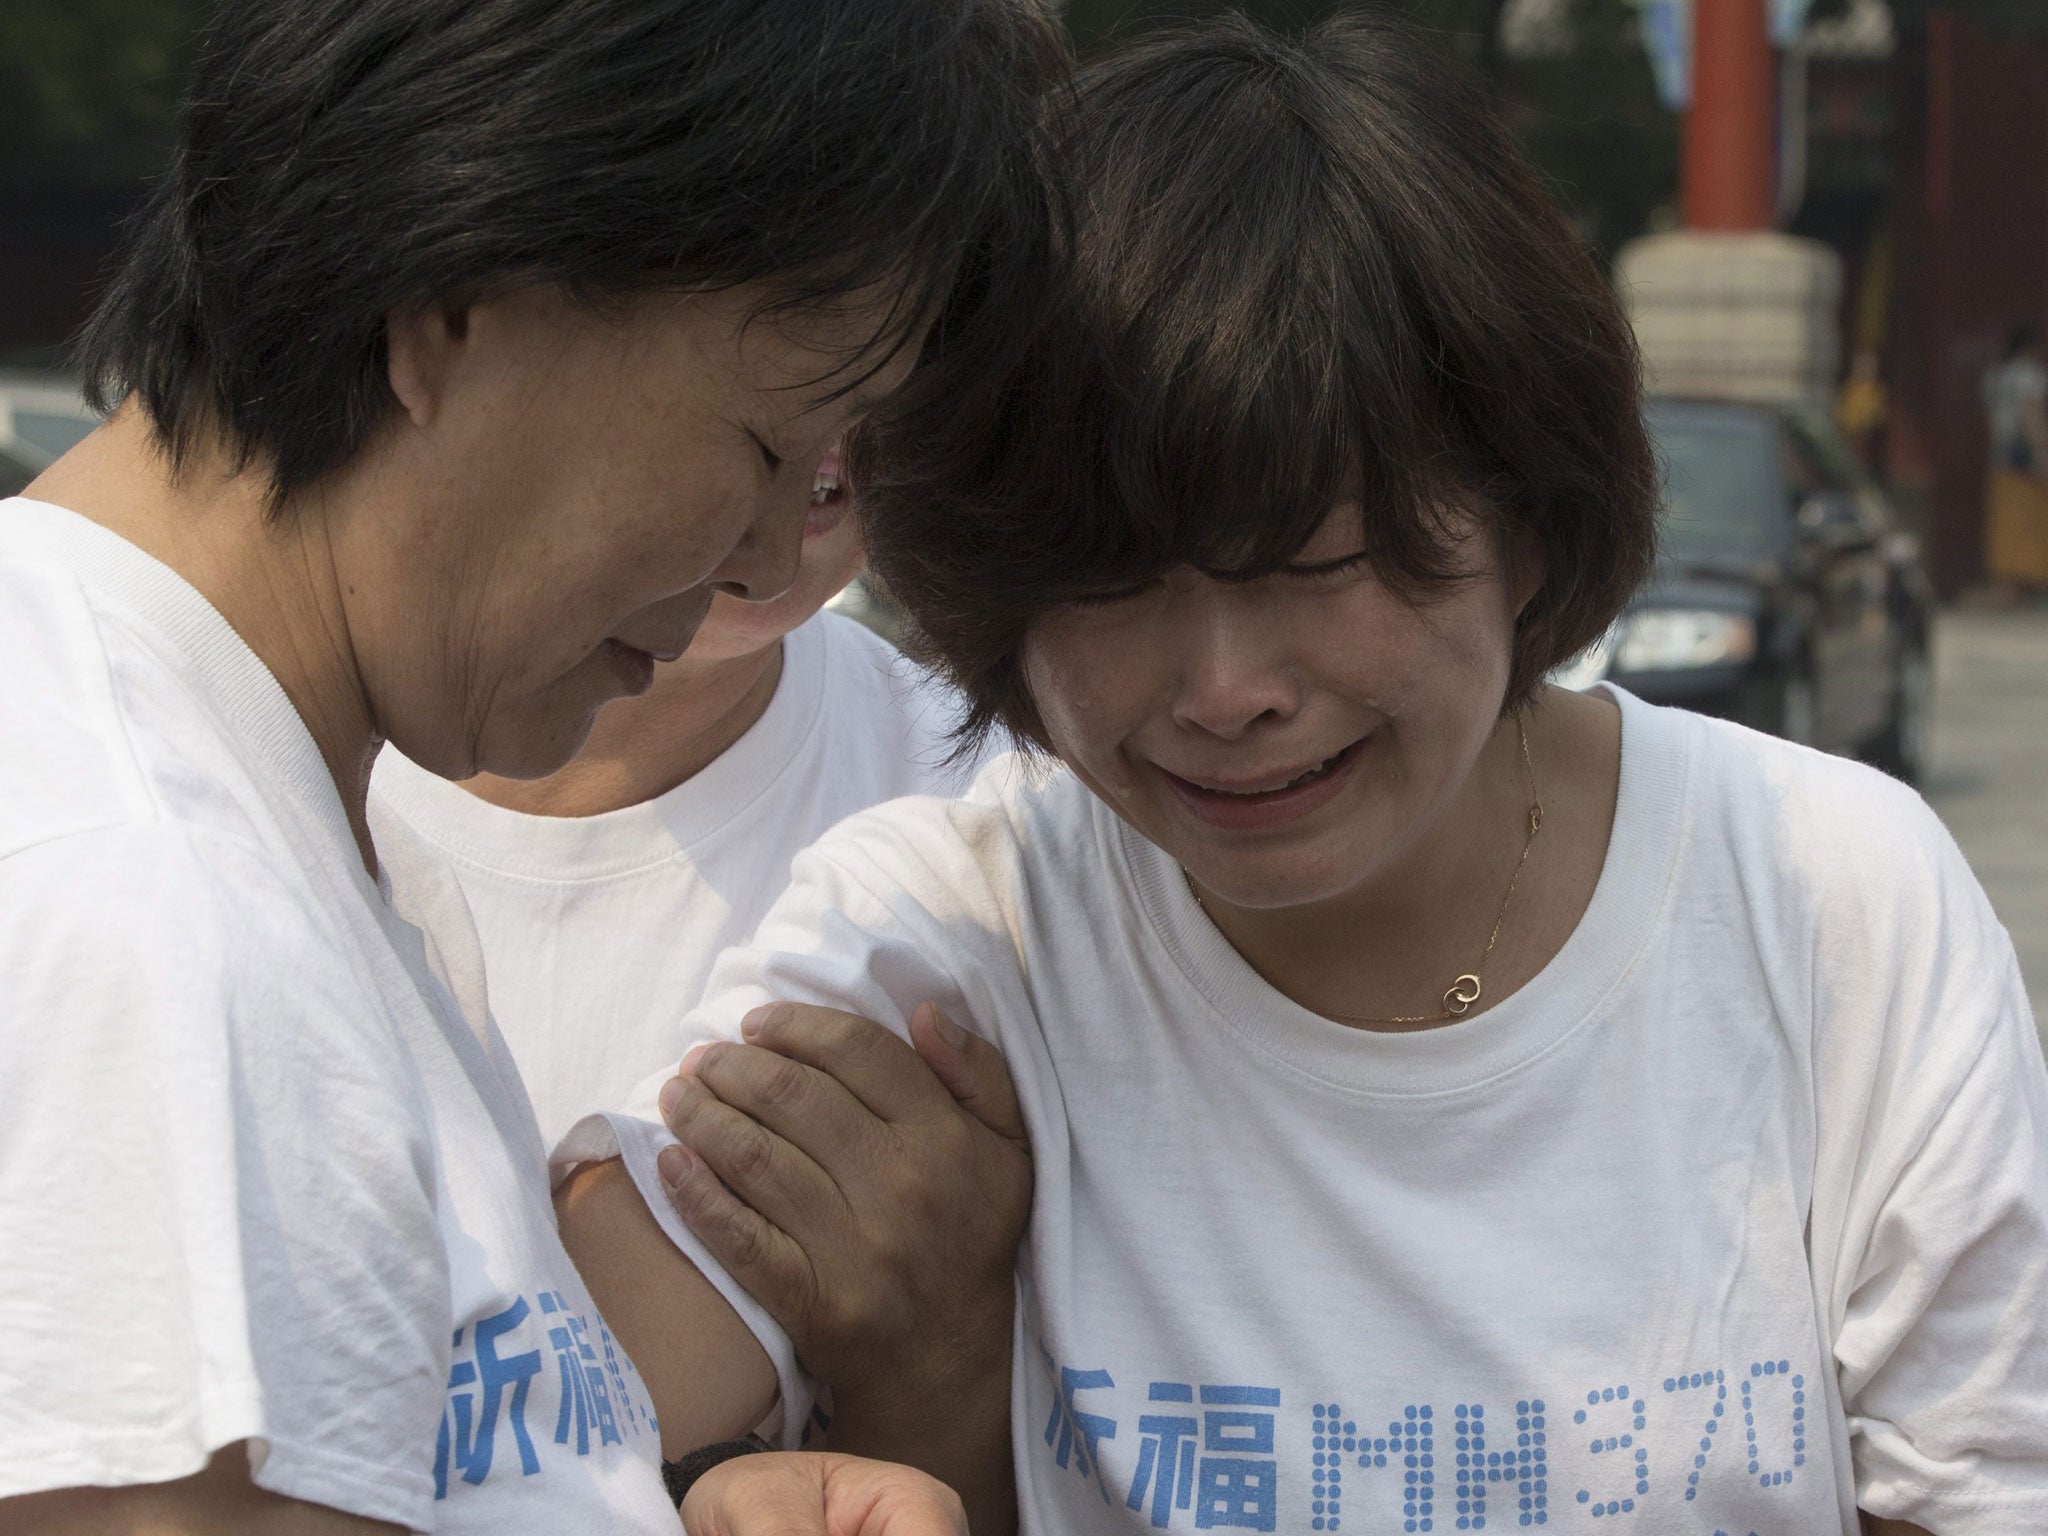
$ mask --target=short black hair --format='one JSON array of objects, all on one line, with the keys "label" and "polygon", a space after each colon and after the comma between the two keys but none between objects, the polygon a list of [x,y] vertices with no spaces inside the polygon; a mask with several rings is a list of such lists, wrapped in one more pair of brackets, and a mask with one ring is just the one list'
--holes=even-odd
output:
[{"label": "short black hair", "polygon": [[769,284],[778,308],[823,304],[885,282],[900,285],[901,302],[871,344],[899,342],[936,311],[927,351],[972,372],[995,366],[1031,310],[1056,234],[1060,203],[1044,147],[1043,97],[1066,78],[1066,35],[1042,0],[222,0],[205,31],[172,162],[133,227],[117,274],[79,344],[89,394],[102,410],[135,393],[176,467],[205,432],[268,475],[273,505],[346,464],[395,405],[386,379],[385,328],[389,314],[549,282],[598,307],[650,292]]},{"label": "short black hair", "polygon": [[1341,494],[1361,493],[1364,545],[1382,579],[1411,596],[1456,580],[1460,509],[1475,508],[1508,549],[1540,548],[1547,576],[1520,618],[1504,710],[1526,702],[1548,671],[1599,638],[1652,567],[1658,475],[1640,415],[1640,368],[1632,333],[1606,280],[1468,71],[1403,21],[1358,12],[1285,37],[1238,17],[1141,41],[1084,69],[1063,150],[1076,210],[1070,282],[1016,366],[919,419],[898,418],[857,439],[852,465],[873,564],[907,610],[914,646],[967,693],[966,740],[1003,726],[1025,742],[1046,745],[1020,660],[1030,622],[1059,604],[1191,565],[1231,580],[1262,576],[1295,559]]}]

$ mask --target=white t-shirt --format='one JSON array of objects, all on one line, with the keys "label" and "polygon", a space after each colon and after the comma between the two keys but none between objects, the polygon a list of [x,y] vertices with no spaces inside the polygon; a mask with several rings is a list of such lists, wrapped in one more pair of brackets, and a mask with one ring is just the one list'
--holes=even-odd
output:
[{"label": "white t-shirt", "polygon": [[246,1439],[260,1487],[417,1531],[523,1536],[679,1530],[660,1480],[657,1425],[637,1373],[610,1336],[556,1235],[540,1139],[513,1066],[485,1019],[467,1023],[443,977],[474,1004],[476,968],[447,912],[437,912],[434,956],[365,874],[336,791],[313,741],[273,676],[198,591],[117,535],[58,507],[17,499],[0,507],[0,1046],[0,1496],[73,1486],[154,1483],[194,1474],[216,1449]]},{"label": "white t-shirt", "polygon": [[[1177,867],[1065,774],[1032,777],[994,765],[965,801],[905,801],[848,821],[807,853],[752,945],[722,959],[690,1034],[731,1036],[744,1011],[769,996],[840,1005],[897,1026],[927,996],[998,1040],[1018,1084],[1035,1154],[1036,1202],[1020,1265],[1012,1434],[1026,1533],[1211,1529],[1400,1531],[1522,1528],[1777,1536],[1857,1531],[1856,1504],[1954,1536],[2048,1530],[2048,1080],[2008,939],[1949,837],[1910,790],[1858,766],[1615,693],[1624,713],[1621,790],[1606,863],[1588,911],[1561,953],[1523,990],[1472,1020],[1412,1034],[1350,1030],[1297,1007],[1258,978],[1197,908]],[[658,1219],[678,1233],[651,1173],[660,1128],[617,1115],[570,1138],[619,1139]]]},{"label": "white t-shirt", "polygon": [[493,1013],[532,1094],[543,1137],[551,1145],[584,1114],[619,1105],[648,1072],[675,1066],[676,1016],[699,1001],[717,954],[748,937],[786,884],[792,857],[843,817],[902,795],[958,793],[972,780],[974,765],[949,766],[947,733],[958,718],[958,698],[852,620],[822,612],[785,637],[782,676],[764,714],[733,746],[689,780],[653,800],[605,814],[574,818],[534,816],[491,805],[388,750],[380,757],[372,783],[371,822],[380,847],[414,840],[446,861],[472,910],[483,946]]}]

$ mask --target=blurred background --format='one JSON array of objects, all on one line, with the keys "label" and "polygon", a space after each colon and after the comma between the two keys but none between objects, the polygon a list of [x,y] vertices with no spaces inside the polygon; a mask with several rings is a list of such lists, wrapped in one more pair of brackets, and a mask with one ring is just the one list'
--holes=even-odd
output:
[{"label": "blurred background", "polygon": [[[1513,127],[1631,307],[1654,393],[1650,416],[1669,473],[1665,574],[1620,626],[1562,679],[1581,686],[1601,678],[1876,762],[1920,786],[1954,831],[2014,936],[2039,1017],[2048,1007],[2048,369],[2036,330],[2048,314],[2048,0],[1350,0],[1392,5],[1439,31],[1487,77]],[[163,159],[204,0],[5,0],[0,5],[0,493],[9,493],[90,425],[65,370],[65,343],[88,313],[123,222]],[[1110,48],[1146,29],[1227,8],[1200,0],[1068,0],[1066,18],[1084,52]],[[1230,7],[1288,26],[1341,8],[1325,0],[1239,0]],[[854,593],[854,604],[886,627],[886,597]]]}]

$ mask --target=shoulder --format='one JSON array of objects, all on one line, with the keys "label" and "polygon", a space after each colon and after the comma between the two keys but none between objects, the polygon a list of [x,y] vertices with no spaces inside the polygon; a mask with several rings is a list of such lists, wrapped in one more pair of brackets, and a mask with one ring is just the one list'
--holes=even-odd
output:
[{"label": "shoulder", "polygon": [[269,849],[215,828],[159,819],[114,824],[43,840],[0,857],[0,973],[8,977],[10,1024],[19,1025],[40,1015],[64,1027],[52,1047],[74,1056],[138,1048],[153,1052],[172,1039],[184,1059],[262,1061],[283,1072],[300,1068],[315,1076],[340,1063],[380,1079],[406,1076],[402,1052],[374,986],[302,869]]},{"label": "shoulder", "polygon": [[846,818],[799,858],[792,875],[799,881],[827,876],[856,882],[893,904],[905,896],[934,913],[1005,915],[1005,927],[1030,894],[1043,900],[1068,875],[1084,867],[1068,854],[1077,844],[1099,837],[1096,800],[1067,769],[1049,760],[1011,752],[988,762],[960,796],[918,795],[895,799]]},{"label": "shoulder", "polygon": [[1945,1037],[1947,1050],[1983,1036],[2012,1006],[2016,977],[2010,940],[1954,839],[1918,793],[1877,770],[1718,721],[1695,719],[1685,725],[1693,744],[1682,920],[1695,925],[1735,925],[1766,965],[1783,1009],[1811,1020],[1822,1035],[1873,1032],[1915,1041],[1932,1029]]},{"label": "shoulder", "polygon": [[773,998],[843,1008],[901,1031],[917,1003],[928,999],[1000,1040],[1033,1015],[1021,1000],[1035,949],[1035,911],[1072,908],[1062,881],[1088,880],[1093,866],[1050,854],[1061,842],[1086,833],[1091,797],[1064,772],[1005,758],[991,765],[964,797],[904,797],[848,817],[795,859],[789,881],[746,945],[726,951],[714,970],[693,1028],[707,1035],[735,1025],[746,1009]]},{"label": "shoulder", "polygon": [[150,814],[152,808],[116,698],[110,641],[89,594],[74,574],[58,566],[0,552],[0,651],[9,659],[0,672],[0,854],[53,837]]},{"label": "shoulder", "polygon": [[890,678],[925,675],[900,650],[858,621],[827,609],[813,615],[787,637],[785,644],[815,646],[828,680],[887,693]]},{"label": "shoulder", "polygon": [[796,633],[811,632],[824,657],[826,704],[834,733],[859,739],[852,744],[887,781],[890,794],[956,794],[971,781],[982,757],[964,763],[956,759],[954,733],[965,713],[965,703],[957,689],[854,620],[823,610]]},{"label": "shoulder", "polygon": [[1755,874],[1765,873],[1816,902],[1878,905],[1919,899],[1954,885],[1975,893],[1977,885],[1948,831],[1922,797],[1909,786],[1869,766],[1770,737],[1726,721],[1699,719],[1689,727],[1695,744],[1694,786],[1700,816],[1727,838]]},{"label": "shoulder", "polygon": [[[237,740],[193,659],[126,603],[55,559],[0,545],[0,696],[0,856],[77,833],[172,819],[219,826],[252,837],[249,747]],[[276,684],[196,593],[184,588],[182,598],[202,610],[274,692]]]}]

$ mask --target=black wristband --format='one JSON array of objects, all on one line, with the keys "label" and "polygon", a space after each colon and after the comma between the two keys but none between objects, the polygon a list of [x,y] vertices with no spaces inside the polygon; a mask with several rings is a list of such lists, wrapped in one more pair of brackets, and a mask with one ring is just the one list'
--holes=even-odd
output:
[{"label": "black wristband", "polygon": [[694,1483],[704,1474],[722,1463],[741,1456],[772,1450],[771,1446],[757,1435],[750,1435],[741,1439],[707,1445],[689,1453],[677,1461],[663,1463],[663,1477],[670,1500],[679,1508]]}]

